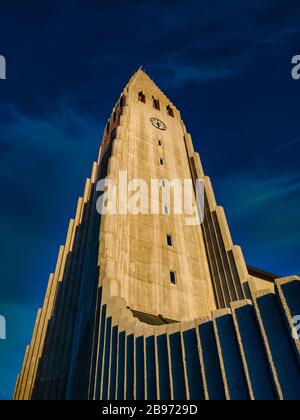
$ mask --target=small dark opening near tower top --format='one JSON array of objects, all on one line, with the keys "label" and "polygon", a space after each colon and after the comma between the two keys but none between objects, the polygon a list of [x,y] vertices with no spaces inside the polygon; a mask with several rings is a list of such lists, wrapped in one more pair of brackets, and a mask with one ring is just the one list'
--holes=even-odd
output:
[{"label": "small dark opening near tower top", "polygon": [[172,108],[168,105],[167,108],[167,112],[169,116],[174,117],[174,112]]},{"label": "small dark opening near tower top", "polygon": [[125,95],[122,95],[120,99],[120,108],[123,108],[126,104],[126,99]]},{"label": "small dark opening near tower top", "polygon": [[160,110],[160,104],[158,99],[155,99],[153,96],[153,105],[154,109],[159,110]]},{"label": "small dark opening near tower top", "polygon": [[173,236],[169,234],[167,236],[167,242],[168,246],[172,247],[173,245]]},{"label": "small dark opening near tower top", "polygon": [[145,95],[141,90],[138,95],[138,100],[143,103],[146,103],[146,97]]},{"label": "small dark opening near tower top", "polygon": [[172,284],[176,285],[176,272],[174,271],[170,271],[170,280]]}]

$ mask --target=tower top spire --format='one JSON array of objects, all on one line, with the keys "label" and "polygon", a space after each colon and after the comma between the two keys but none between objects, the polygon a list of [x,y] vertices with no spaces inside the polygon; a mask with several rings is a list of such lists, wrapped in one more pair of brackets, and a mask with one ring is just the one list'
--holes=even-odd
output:
[{"label": "tower top spire", "polygon": [[129,81],[127,85],[127,87],[134,85],[137,81],[140,84],[146,83],[150,87],[152,87],[153,92],[155,89],[160,92],[160,94],[164,96],[170,103],[173,107],[175,106],[166,95],[155,82],[153,79],[147,72],[143,65],[141,65],[132,76]]}]

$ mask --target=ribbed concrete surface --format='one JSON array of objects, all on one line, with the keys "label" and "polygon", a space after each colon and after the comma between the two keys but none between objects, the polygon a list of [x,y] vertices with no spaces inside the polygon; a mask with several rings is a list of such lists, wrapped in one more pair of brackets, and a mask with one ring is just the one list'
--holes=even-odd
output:
[{"label": "ribbed concrete surface", "polygon": [[[132,320],[128,317],[115,339],[119,342],[119,366],[115,367],[111,344],[105,341],[103,359],[104,368],[111,373],[110,381],[115,383],[115,376],[119,377],[117,387],[110,395],[110,399],[172,399],[181,400],[188,399],[201,400],[205,399],[218,400],[226,399],[237,400],[274,400],[278,399],[293,400],[300,399],[300,370],[298,344],[299,340],[295,344],[285,309],[287,300],[292,289],[294,294],[300,293],[300,277],[276,280],[276,293],[266,292],[253,292],[253,300],[233,302],[230,309],[215,311],[210,319],[198,320],[187,323],[172,324],[161,327],[148,327],[138,321],[132,329]],[[98,372],[96,381],[107,387],[106,376]],[[143,325],[147,329],[141,336]],[[281,300],[285,295],[285,303]],[[126,360],[126,369],[123,368]]]}]

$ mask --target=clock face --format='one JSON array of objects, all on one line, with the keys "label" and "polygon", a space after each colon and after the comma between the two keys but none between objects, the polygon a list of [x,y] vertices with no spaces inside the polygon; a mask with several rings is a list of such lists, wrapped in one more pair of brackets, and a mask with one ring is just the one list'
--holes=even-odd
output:
[{"label": "clock face", "polygon": [[151,122],[153,126],[161,130],[165,131],[167,128],[167,127],[162,121],[157,118],[150,118],[150,122]]}]

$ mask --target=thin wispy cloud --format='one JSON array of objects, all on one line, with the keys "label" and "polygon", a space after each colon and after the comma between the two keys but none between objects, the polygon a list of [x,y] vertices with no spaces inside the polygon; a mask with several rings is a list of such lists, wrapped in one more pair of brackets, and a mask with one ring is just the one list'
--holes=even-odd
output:
[{"label": "thin wispy cloud", "polygon": [[182,83],[191,81],[192,82],[201,83],[208,82],[213,80],[222,79],[233,76],[235,72],[233,69],[226,68],[210,65],[189,66],[179,65],[174,64],[167,68],[167,72],[172,75],[170,82],[171,83],[177,82]]},{"label": "thin wispy cloud", "polygon": [[274,152],[278,152],[282,150],[296,145],[300,143],[300,138],[296,139],[295,139],[282,144],[278,146],[271,150]]},{"label": "thin wispy cloud", "polygon": [[253,201],[258,203],[261,202],[267,202],[276,201],[283,198],[288,194],[296,192],[300,190],[300,183],[299,176],[289,175],[284,176],[276,177],[269,179],[267,179],[261,182],[260,189],[264,189],[265,191],[258,194]]},{"label": "thin wispy cloud", "polygon": [[284,200],[290,195],[300,190],[300,173],[290,174],[271,175],[266,172],[258,168],[254,168],[253,172],[246,172],[237,174],[231,173],[229,177],[224,177],[222,181],[222,185],[225,190],[231,191],[230,200],[232,200],[232,206],[239,209],[239,214],[243,217],[252,212],[256,212],[258,208],[263,209],[275,205]]}]

